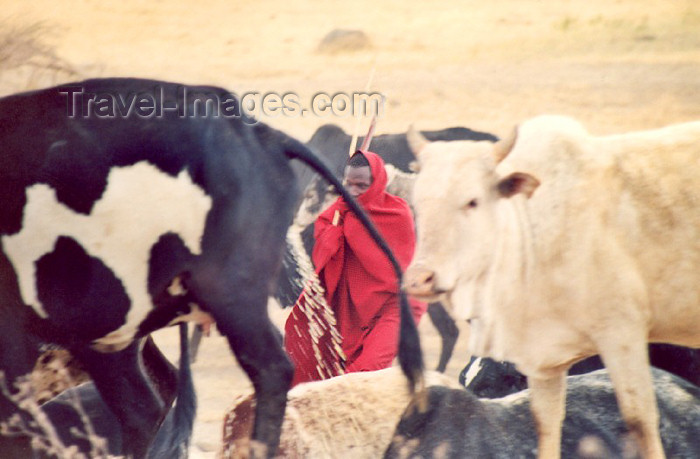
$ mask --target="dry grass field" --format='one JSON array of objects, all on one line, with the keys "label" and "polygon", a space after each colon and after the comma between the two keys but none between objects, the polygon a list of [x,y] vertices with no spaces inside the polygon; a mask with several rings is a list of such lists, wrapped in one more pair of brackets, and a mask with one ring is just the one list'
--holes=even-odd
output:
[{"label": "dry grass field", "polygon": [[[304,105],[317,93],[350,93],[365,90],[372,73],[371,90],[384,94],[386,102],[376,132],[402,132],[411,123],[426,130],[458,125],[502,135],[525,118],[544,113],[568,114],[579,119],[594,133],[604,134],[651,128],[700,118],[700,2],[693,0],[572,0],[564,1],[522,0],[408,2],[402,1],[286,1],[276,0],[152,1],[38,0],[27,2],[3,0],[0,14],[0,84],[0,95],[88,77],[135,76],[223,86],[237,93],[295,93]],[[194,367],[200,405],[191,457],[214,457],[224,409],[236,394],[250,389],[221,336],[214,335],[202,344],[200,358]],[[337,123],[352,132],[358,122],[352,117],[310,115],[264,117],[260,119],[305,141],[322,123]],[[366,34],[371,45],[360,50],[323,53],[316,50],[323,37],[334,29],[359,29]],[[28,27],[37,27],[33,36],[50,56],[32,60],[32,54],[10,39]],[[420,325],[429,366],[435,363],[440,344],[427,319]],[[467,358],[462,339],[447,373],[456,376]],[[175,331],[162,332],[158,338],[172,356],[176,351]],[[366,130],[368,117],[359,124]]]}]

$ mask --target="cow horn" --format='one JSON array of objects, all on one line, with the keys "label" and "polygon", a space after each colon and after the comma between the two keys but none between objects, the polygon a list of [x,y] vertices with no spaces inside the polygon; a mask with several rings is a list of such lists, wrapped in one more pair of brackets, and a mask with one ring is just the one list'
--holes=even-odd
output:
[{"label": "cow horn", "polygon": [[407,134],[407,140],[409,148],[415,157],[418,158],[421,151],[427,146],[429,142],[419,131],[415,129],[413,125],[410,125]]},{"label": "cow horn", "polygon": [[518,126],[516,125],[513,129],[510,135],[506,138],[500,140],[494,144],[494,155],[496,163],[500,163],[511,151],[516,141],[518,133]]}]

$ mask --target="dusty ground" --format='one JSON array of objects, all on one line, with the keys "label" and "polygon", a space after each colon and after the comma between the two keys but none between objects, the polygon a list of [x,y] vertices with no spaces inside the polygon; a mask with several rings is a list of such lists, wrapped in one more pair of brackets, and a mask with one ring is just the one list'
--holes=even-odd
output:
[{"label": "dusty ground", "polygon": [[[71,79],[95,76],[135,76],[220,85],[240,94],[249,91],[299,94],[300,101],[306,105],[314,94],[363,91],[373,73],[371,89],[386,95],[385,111],[378,124],[378,133],[403,131],[411,122],[423,129],[461,125],[502,135],[522,119],[542,113],[564,113],[581,119],[593,132],[602,134],[657,127],[700,118],[700,4],[695,0],[599,0],[548,2],[535,0],[451,1],[411,3],[402,1],[301,1],[263,0],[255,2],[225,1],[154,1],[147,3],[129,0],[107,2],[38,0],[31,2],[4,2],[0,11],[0,32],[42,21],[45,27],[41,39],[78,73],[74,75],[26,66],[7,71],[0,47],[0,93],[6,94]],[[194,366],[200,404],[192,457],[210,457],[219,438],[222,413],[237,392],[249,389],[221,337],[215,336],[202,344],[200,360]],[[367,50],[330,55],[315,51],[323,37],[335,28],[364,30],[373,45]],[[335,122],[351,132],[357,123],[353,117],[262,117],[263,120],[305,141],[321,123]],[[439,342],[428,320],[421,325],[428,362],[436,361]],[[466,358],[463,341],[448,372],[456,377]],[[174,333],[165,332],[158,339],[174,353]],[[366,130],[367,117],[359,124]]]}]

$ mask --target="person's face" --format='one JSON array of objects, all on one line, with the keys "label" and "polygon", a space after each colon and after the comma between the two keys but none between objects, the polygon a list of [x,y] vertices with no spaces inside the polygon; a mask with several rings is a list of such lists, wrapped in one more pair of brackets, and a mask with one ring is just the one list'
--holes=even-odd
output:
[{"label": "person's face", "polygon": [[356,167],[348,166],[345,169],[344,180],[344,184],[350,193],[355,198],[357,198],[369,188],[372,182],[371,171],[369,166]]}]

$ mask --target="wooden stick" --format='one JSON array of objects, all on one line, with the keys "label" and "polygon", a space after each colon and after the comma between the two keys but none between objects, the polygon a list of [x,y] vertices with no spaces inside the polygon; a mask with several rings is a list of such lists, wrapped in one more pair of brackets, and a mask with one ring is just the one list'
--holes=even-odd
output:
[{"label": "wooden stick", "polygon": [[[350,157],[356,150],[358,135],[359,127],[361,119],[360,114],[356,113],[355,121],[355,125],[349,151],[348,153]],[[365,88],[365,93],[369,93],[372,82],[374,77],[375,71],[376,66],[373,66],[371,70],[369,78],[367,84]]]},{"label": "wooden stick", "polygon": [[368,151],[370,145],[373,137],[376,125],[376,114],[373,115],[373,116],[367,133],[360,148],[361,151]]}]

